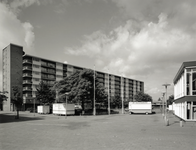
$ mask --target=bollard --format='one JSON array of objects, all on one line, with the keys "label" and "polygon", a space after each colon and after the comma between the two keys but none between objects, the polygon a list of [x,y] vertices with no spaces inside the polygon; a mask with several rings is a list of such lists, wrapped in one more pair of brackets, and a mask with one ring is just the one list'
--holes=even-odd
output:
[{"label": "bollard", "polygon": [[169,126],[169,121],[165,115],[164,119],[166,127],[167,126]]},{"label": "bollard", "polygon": [[169,120],[167,119],[165,119],[165,125],[168,126],[169,126]]},{"label": "bollard", "polygon": [[184,121],[180,120],[180,127],[183,127],[183,122]]},{"label": "bollard", "polygon": [[167,126],[169,126],[169,119],[167,119]]},{"label": "bollard", "polygon": [[163,113],[162,115],[163,119],[165,117]]}]

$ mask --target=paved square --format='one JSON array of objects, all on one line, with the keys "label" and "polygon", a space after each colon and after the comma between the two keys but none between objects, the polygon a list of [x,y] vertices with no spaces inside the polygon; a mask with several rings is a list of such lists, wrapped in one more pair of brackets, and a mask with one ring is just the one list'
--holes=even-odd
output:
[{"label": "paved square", "polygon": [[29,113],[20,112],[20,119],[14,119],[14,113],[10,113],[0,112],[0,149],[3,150],[67,150],[137,150],[176,150],[192,150],[196,149],[196,126],[195,122],[187,123],[182,127],[180,127],[179,119],[174,116],[170,113],[168,116],[170,124],[169,126],[165,126],[164,121],[160,113],[149,115],[138,115],[121,114],[111,115],[89,116],[68,116],[66,119],[65,116],[43,115]]}]

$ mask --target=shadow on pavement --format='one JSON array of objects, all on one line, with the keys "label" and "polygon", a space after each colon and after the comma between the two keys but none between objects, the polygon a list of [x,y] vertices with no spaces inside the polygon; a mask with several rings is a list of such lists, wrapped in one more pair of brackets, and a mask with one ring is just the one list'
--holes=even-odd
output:
[{"label": "shadow on pavement", "polygon": [[0,124],[5,123],[18,122],[29,121],[38,120],[42,120],[45,118],[37,117],[32,117],[34,116],[30,117],[22,115],[19,115],[19,119],[16,119],[16,115],[12,113],[2,113],[4,114],[0,114]]}]

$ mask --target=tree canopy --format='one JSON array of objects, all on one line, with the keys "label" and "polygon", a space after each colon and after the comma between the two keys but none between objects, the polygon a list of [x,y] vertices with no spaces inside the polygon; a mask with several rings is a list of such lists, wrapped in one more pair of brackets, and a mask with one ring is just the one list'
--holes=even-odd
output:
[{"label": "tree canopy", "polygon": [[135,101],[140,102],[152,102],[152,97],[149,95],[140,91],[139,92],[138,91],[136,95],[134,95],[134,97]]},{"label": "tree canopy", "polygon": [[0,90],[0,103],[2,103],[2,102],[7,100],[7,98],[5,94],[5,93],[9,93],[4,91],[2,93]]},{"label": "tree canopy", "polygon": [[14,103],[17,108],[18,109],[22,104],[23,103],[22,96],[21,94],[18,86],[13,86],[12,89],[13,93],[11,101],[13,102],[11,103]]},{"label": "tree canopy", "polygon": [[50,86],[42,81],[39,83],[39,85],[37,89],[36,99],[42,104],[45,105],[53,103],[55,100],[55,95],[54,91],[51,90]]},{"label": "tree canopy", "polygon": [[[76,71],[71,75],[67,77],[66,77],[62,80],[55,83],[53,87],[53,90],[56,90],[58,94],[59,99],[64,100],[65,100],[66,94],[66,93],[70,93],[68,95],[68,102],[77,103],[82,103],[82,107],[84,110],[84,103],[89,103],[90,101],[93,105],[94,89],[94,71],[89,69],[83,69],[85,70],[77,71]],[[97,77],[97,74],[95,74],[95,92],[96,102],[102,102],[107,99],[107,95],[103,86],[99,81]]]},{"label": "tree canopy", "polygon": [[23,101],[21,92],[20,91],[18,86],[13,86],[12,89],[13,93],[12,98],[11,100],[14,105],[15,105],[17,110],[17,114],[16,119],[19,119],[19,109],[22,105]]},{"label": "tree canopy", "polygon": [[114,105],[119,108],[122,106],[122,100],[120,95],[115,95],[114,99],[113,100],[113,105]]},{"label": "tree canopy", "polygon": [[170,95],[168,100],[167,101],[167,105],[171,105],[173,103],[174,99],[174,95]]}]

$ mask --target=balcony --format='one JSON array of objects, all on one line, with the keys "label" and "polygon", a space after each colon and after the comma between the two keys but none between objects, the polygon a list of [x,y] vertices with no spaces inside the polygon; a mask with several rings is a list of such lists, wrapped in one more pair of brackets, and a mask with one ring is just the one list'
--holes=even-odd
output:
[{"label": "balcony", "polygon": [[100,78],[104,78],[104,74],[97,73],[97,77]]},{"label": "balcony", "polygon": [[24,66],[23,69],[24,70],[32,70],[32,67],[28,66]]},{"label": "balcony", "polygon": [[24,73],[23,76],[24,77],[32,77],[32,74],[28,73]]},{"label": "balcony", "polygon": [[23,91],[32,91],[32,88],[30,87],[25,87],[24,86]]},{"label": "balcony", "polygon": [[23,63],[27,63],[32,64],[32,60],[25,59],[24,58]]},{"label": "balcony", "polygon": [[55,80],[57,78],[53,77],[45,76],[41,76],[42,79],[51,80]]},{"label": "balcony", "polygon": [[23,94],[23,96],[27,98],[32,97],[32,94]]},{"label": "balcony", "polygon": [[42,67],[41,72],[42,72],[50,74],[54,74],[57,73],[53,70],[50,70],[44,69]]},{"label": "balcony", "polygon": [[42,62],[41,65],[47,67],[51,68],[55,68],[55,64],[48,63],[44,62]]},{"label": "balcony", "polygon": [[32,81],[30,80],[23,80],[23,84],[32,84]]}]

